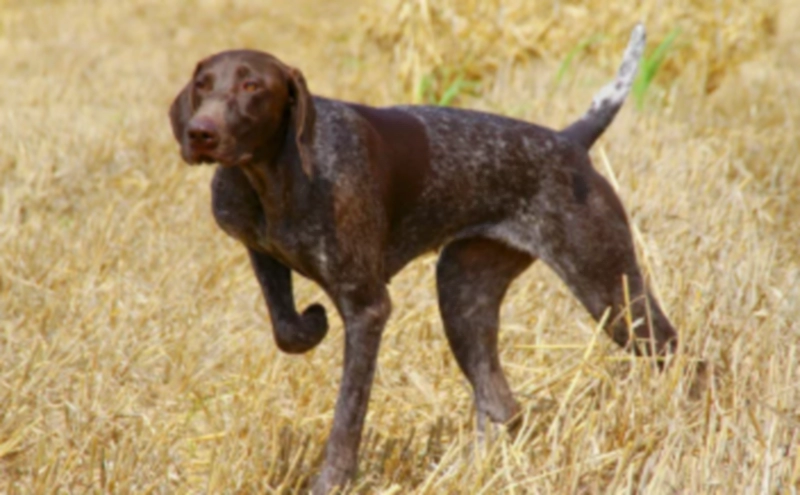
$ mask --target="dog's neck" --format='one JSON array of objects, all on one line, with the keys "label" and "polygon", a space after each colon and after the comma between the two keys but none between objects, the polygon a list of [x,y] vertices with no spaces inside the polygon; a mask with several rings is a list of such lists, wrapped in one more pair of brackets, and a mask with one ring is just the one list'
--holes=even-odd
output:
[{"label": "dog's neck", "polygon": [[260,198],[264,209],[267,216],[285,214],[290,206],[294,188],[307,180],[302,171],[299,154],[295,141],[294,133],[289,125],[285,125],[281,132],[277,133],[278,138],[268,142],[254,154],[254,159],[242,168],[250,183]]}]

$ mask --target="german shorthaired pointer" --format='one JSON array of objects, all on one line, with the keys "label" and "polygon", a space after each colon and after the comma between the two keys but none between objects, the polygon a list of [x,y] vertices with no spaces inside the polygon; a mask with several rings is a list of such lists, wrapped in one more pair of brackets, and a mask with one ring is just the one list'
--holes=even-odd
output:
[{"label": "german shorthaired pointer", "polygon": [[346,326],[344,371],[323,467],[313,492],[321,494],[343,486],[353,475],[382,333],[392,307],[386,287],[392,276],[419,255],[442,247],[437,267],[439,305],[447,338],[459,365],[473,387],[480,428],[489,420],[508,424],[520,413],[499,363],[497,347],[499,308],[509,284],[538,258],[547,262],[597,321],[609,310],[605,330],[621,346],[660,358],[676,350],[677,333],[648,290],[637,263],[624,208],[611,187],[593,168],[587,151],[613,120],[631,87],[645,43],[644,27],[636,26],[616,79],[597,94],[588,112],[561,132],[506,117],[467,110],[425,106],[372,107],[312,96],[301,73],[268,54],[249,50],[226,51],[202,60],[170,109],[171,125],[186,163],[219,163],[212,183],[213,213],[221,229],[245,245],[268,307],[278,348],[288,353],[305,353],[320,343],[327,331],[326,313],[319,303],[297,312],[292,293],[291,270],[318,283],[332,299]]}]

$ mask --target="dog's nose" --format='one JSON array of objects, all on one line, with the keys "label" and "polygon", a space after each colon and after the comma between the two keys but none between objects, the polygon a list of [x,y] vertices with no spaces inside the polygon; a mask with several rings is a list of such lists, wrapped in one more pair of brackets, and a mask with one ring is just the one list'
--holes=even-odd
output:
[{"label": "dog's nose", "polygon": [[215,123],[208,119],[198,119],[190,121],[188,128],[188,135],[190,143],[193,147],[208,150],[215,149],[219,142],[219,132]]}]

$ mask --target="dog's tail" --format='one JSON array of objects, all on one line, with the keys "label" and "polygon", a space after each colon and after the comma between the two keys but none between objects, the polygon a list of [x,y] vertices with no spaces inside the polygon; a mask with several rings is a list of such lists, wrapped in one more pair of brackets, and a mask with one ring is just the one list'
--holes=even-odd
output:
[{"label": "dog's tail", "polygon": [[633,31],[615,80],[605,86],[595,95],[590,108],[582,117],[561,131],[565,136],[580,144],[588,150],[611,123],[624,102],[631,88],[637,73],[638,66],[644,50],[646,38],[645,27],[641,24],[637,24]]}]

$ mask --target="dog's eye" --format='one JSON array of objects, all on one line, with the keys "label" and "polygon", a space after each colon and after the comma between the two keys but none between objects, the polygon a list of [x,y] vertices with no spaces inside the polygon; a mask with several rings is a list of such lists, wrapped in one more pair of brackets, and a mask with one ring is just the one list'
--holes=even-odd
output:
[{"label": "dog's eye", "polygon": [[254,92],[260,89],[260,85],[258,82],[254,81],[245,81],[242,85],[242,89],[247,92]]},{"label": "dog's eye", "polygon": [[211,85],[209,80],[207,79],[202,79],[195,81],[194,85],[197,90],[201,91],[205,91],[209,89]]}]

